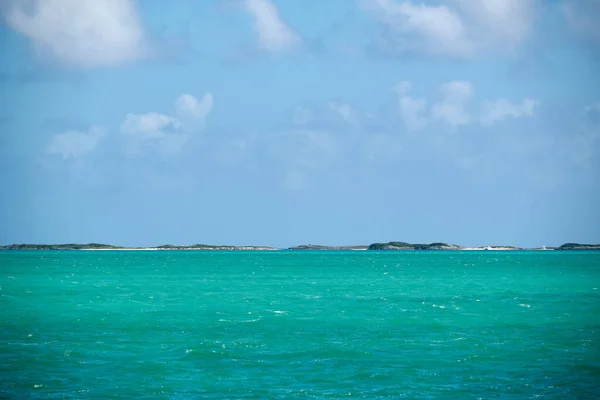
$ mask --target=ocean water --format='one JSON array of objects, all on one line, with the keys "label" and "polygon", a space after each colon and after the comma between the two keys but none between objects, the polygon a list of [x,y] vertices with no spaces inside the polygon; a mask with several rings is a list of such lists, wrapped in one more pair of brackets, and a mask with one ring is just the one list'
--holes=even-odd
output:
[{"label": "ocean water", "polygon": [[600,397],[600,252],[373,252],[367,251],[325,252],[57,251],[53,252],[0,252],[0,397],[15,399],[137,398],[142,399],[318,399],[325,398],[490,399],[587,399]]}]

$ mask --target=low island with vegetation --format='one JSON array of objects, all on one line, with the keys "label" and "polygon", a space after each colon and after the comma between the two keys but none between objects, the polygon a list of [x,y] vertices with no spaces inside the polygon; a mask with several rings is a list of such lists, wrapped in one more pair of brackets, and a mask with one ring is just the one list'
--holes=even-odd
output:
[{"label": "low island with vegetation", "polygon": [[120,250],[127,249],[124,247],[105,244],[93,243],[87,244],[15,244],[4,246],[0,246],[0,250]]},{"label": "low island with vegetation", "polygon": [[168,244],[150,247],[128,247],[97,243],[79,244],[15,244],[0,246],[0,250],[20,250],[24,251],[47,250],[112,250],[116,251],[129,250],[146,250],[169,251],[181,250],[210,251],[256,251],[273,250],[296,251],[342,251],[355,250],[378,251],[425,251],[490,250],[552,250],[565,251],[600,250],[600,244],[590,244],[568,243],[556,247],[523,248],[512,246],[490,246],[468,247],[440,242],[425,244],[416,244],[405,242],[394,241],[385,243],[375,243],[368,245],[361,245],[339,246],[307,244],[289,247],[285,249],[267,246],[212,245],[203,244],[183,245],[174,245]]},{"label": "low island with vegetation", "polygon": [[387,243],[374,243],[369,246],[367,250],[460,250],[464,248],[458,245],[439,242],[432,243],[428,244],[413,244],[405,242],[389,242]]},{"label": "low island with vegetation", "polygon": [[555,249],[558,250],[600,250],[600,244],[588,244],[570,243],[566,243]]},{"label": "low island with vegetation", "polygon": [[184,245],[171,245],[169,244],[151,247],[128,247],[94,243],[87,244],[16,244],[4,246],[0,246],[0,250],[278,250],[277,248],[265,246],[244,246],[222,245],[208,245],[204,244]]},{"label": "low island with vegetation", "polygon": [[340,246],[318,245],[309,244],[307,245],[301,245],[289,247],[288,250],[367,250],[369,246],[367,245],[344,246]]}]

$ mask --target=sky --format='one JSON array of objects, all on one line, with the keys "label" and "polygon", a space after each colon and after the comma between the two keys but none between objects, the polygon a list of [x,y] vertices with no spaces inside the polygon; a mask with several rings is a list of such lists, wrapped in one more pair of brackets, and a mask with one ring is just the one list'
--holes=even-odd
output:
[{"label": "sky", "polygon": [[396,241],[419,243],[441,241],[471,246],[489,245],[550,246],[567,242],[600,243],[600,23],[600,2],[594,0],[252,0],[4,0],[0,7],[0,243],[106,243],[131,246],[193,243],[286,246],[311,243],[336,245]]}]

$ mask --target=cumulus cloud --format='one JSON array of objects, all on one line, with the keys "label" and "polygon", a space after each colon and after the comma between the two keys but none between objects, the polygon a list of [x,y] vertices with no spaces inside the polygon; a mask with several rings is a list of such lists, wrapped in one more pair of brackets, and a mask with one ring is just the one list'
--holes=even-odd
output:
[{"label": "cumulus cloud", "polygon": [[409,95],[409,93],[412,89],[412,83],[408,81],[403,81],[396,85],[395,89],[398,95],[398,104],[400,116],[406,128],[412,131],[418,130],[424,128],[428,122],[425,116],[426,106],[426,101],[421,98],[415,98]]},{"label": "cumulus cloud", "polygon": [[213,106],[213,97],[211,93],[206,93],[200,101],[191,95],[187,94],[182,95],[176,100],[175,105],[176,113],[183,118],[190,117],[198,119],[203,126],[206,118],[211,111]]},{"label": "cumulus cloud", "polygon": [[258,36],[258,45],[260,49],[270,52],[278,52],[290,49],[299,46],[302,42],[300,36],[289,27],[282,19],[276,6],[269,0],[246,0],[245,3],[246,10],[253,16],[255,30]]},{"label": "cumulus cloud", "polygon": [[85,67],[94,67],[111,66],[141,58],[147,56],[149,52],[134,0],[9,0],[4,6],[4,18],[7,24],[17,32],[29,38],[37,51],[63,63]]},{"label": "cumulus cloud", "polygon": [[470,101],[474,93],[473,85],[469,82],[463,81],[452,81],[442,85],[440,91],[442,95],[442,101],[434,105],[431,110],[433,119],[443,120],[451,126],[456,127],[470,123],[471,117],[465,108],[466,104]]},{"label": "cumulus cloud", "polygon": [[50,142],[46,148],[46,152],[49,154],[62,156],[63,160],[72,159],[79,159],[95,149],[98,143],[107,133],[105,129],[101,127],[92,127],[89,131],[85,132],[73,130],[68,131],[54,135]]},{"label": "cumulus cloud", "polygon": [[204,126],[213,104],[213,98],[211,93],[206,93],[201,101],[188,94],[181,95],[175,102],[176,117],[154,112],[139,114],[128,113],[120,128],[122,133],[130,139],[130,151],[134,154],[141,152],[144,147],[152,147],[166,156],[172,156],[177,154],[196,131]]},{"label": "cumulus cloud", "polygon": [[499,48],[513,47],[528,38],[535,14],[537,0],[453,0],[443,5],[431,5],[405,0],[362,0],[363,7],[380,21],[386,29],[387,35],[384,39],[387,49],[396,52],[420,52],[432,55],[445,55],[461,57],[469,57],[481,51]]},{"label": "cumulus cloud", "polygon": [[533,116],[538,105],[537,101],[527,98],[523,99],[521,103],[513,103],[505,98],[501,98],[493,101],[485,100],[482,105],[480,120],[481,124],[485,126],[489,126],[502,121],[509,117],[516,118],[529,116]]}]

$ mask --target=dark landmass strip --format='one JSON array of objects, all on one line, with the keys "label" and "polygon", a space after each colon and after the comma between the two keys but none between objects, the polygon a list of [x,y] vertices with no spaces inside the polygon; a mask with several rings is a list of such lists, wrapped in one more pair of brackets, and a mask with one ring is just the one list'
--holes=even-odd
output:
[{"label": "dark landmass strip", "polygon": [[164,245],[153,247],[130,247],[116,246],[104,244],[92,243],[88,244],[16,244],[4,246],[0,246],[0,250],[146,250],[144,249],[153,250],[278,250],[277,248],[262,246],[242,246],[220,245],[208,245],[200,244],[179,246],[173,245]]},{"label": "dark landmass strip", "polygon": [[600,244],[588,244],[570,243],[566,243],[555,249],[558,250],[600,250]]},{"label": "dark landmass strip", "polygon": [[377,243],[371,244],[368,248],[368,250],[460,250],[464,248],[464,247],[458,245],[439,242],[427,244],[413,244],[405,242],[389,242],[387,243]]},{"label": "dark landmass strip", "polygon": [[[589,244],[567,243],[557,247],[547,247],[526,249],[513,246],[482,246],[469,248],[458,245],[439,242],[427,244],[416,244],[394,241],[385,243],[374,243],[370,245],[340,246],[314,245],[313,244],[293,246],[286,249],[289,250],[370,250],[374,251],[387,250],[405,251],[420,250],[538,250],[558,250],[562,251],[585,250],[600,250],[600,244]],[[16,244],[0,246],[0,250],[159,250],[257,250],[282,250],[278,248],[266,246],[249,246],[215,245],[198,244],[190,245],[163,245],[152,247],[126,247],[95,243],[87,244]]]},{"label": "dark landmass strip", "polygon": [[367,245],[343,246],[338,246],[316,245],[309,244],[307,245],[301,245],[290,247],[289,246],[288,250],[367,250],[369,246]]},{"label": "dark landmass strip", "polygon": [[15,244],[4,246],[0,246],[0,250],[87,250],[91,249],[106,250],[117,250],[126,249],[125,247],[94,243],[87,244]]},{"label": "dark landmass strip", "polygon": [[196,244],[193,245],[185,245],[181,246],[177,245],[161,245],[156,247],[152,247],[152,249],[163,250],[280,250],[277,248],[265,246],[244,246],[222,245],[216,245]]}]

